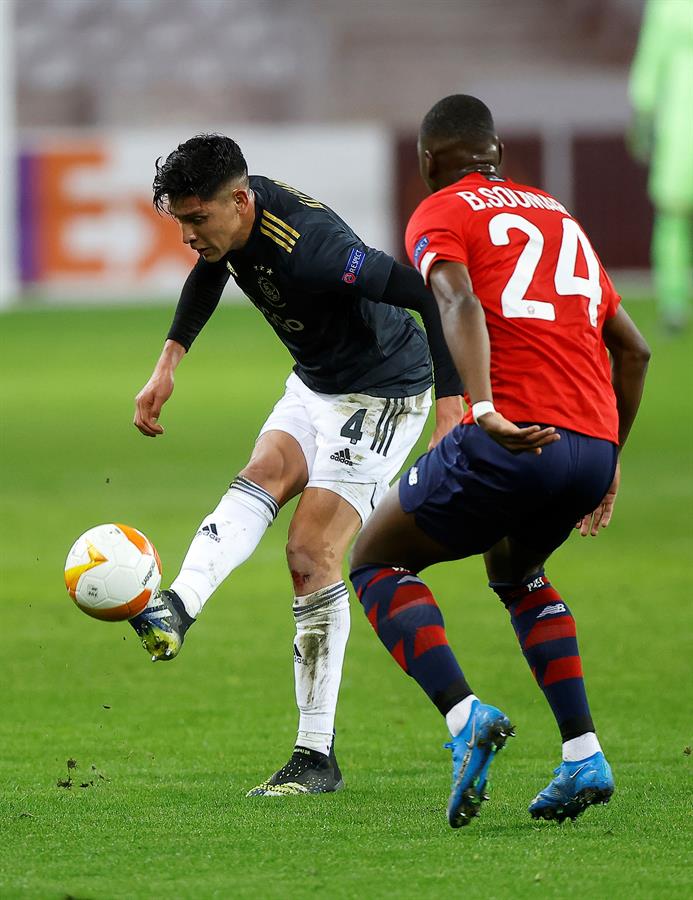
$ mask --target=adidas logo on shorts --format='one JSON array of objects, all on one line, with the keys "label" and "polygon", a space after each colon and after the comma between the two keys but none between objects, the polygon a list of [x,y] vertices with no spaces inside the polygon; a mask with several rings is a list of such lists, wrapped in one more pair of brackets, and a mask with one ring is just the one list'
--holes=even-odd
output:
[{"label": "adidas logo on shorts", "polygon": [[349,466],[353,466],[353,461],[352,461],[349,449],[344,449],[338,451],[330,456],[330,459],[337,461]]}]

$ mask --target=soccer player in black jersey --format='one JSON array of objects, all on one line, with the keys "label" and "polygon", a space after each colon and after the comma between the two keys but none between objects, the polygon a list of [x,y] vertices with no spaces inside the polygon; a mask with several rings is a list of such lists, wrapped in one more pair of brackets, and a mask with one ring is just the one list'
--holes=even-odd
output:
[{"label": "soccer player in black jersey", "polygon": [[[182,290],[170,332],[151,378],[137,396],[134,424],[147,437],[164,433],[158,418],[173,389],[174,371],[213,312],[230,276],[262,314],[296,361],[284,394],[264,424],[249,460],[195,534],[178,577],[131,622],[154,661],[172,659],[179,651],[186,632],[218,585],[252,553],[282,505],[301,494],[289,531],[287,558],[294,588],[296,698],[300,714],[296,746],[288,763],[249,794],[271,796],[335,791],[343,784],[332,746],[335,711],[350,620],[348,592],[342,577],[342,563],[349,544],[402,465],[421,432],[430,404],[432,354],[436,380],[436,441],[459,421],[461,386],[445,343],[435,302],[414,269],[400,264],[383,252],[368,247],[338,215],[318,201],[285,184],[260,176],[250,176],[239,146],[222,135],[201,135],[184,142],[156,167],[154,206],[171,214],[180,225],[183,241],[200,255]],[[420,311],[428,334],[431,356],[422,330],[403,307]]]}]

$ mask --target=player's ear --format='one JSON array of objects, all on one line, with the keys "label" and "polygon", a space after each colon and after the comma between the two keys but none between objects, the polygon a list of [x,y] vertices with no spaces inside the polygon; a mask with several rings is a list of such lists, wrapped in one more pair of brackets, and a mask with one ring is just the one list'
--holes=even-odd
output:
[{"label": "player's ear", "polygon": [[437,167],[434,155],[427,149],[421,153],[421,173],[424,179],[428,183],[433,179],[436,173]]},{"label": "player's ear", "polygon": [[499,140],[498,143],[498,163],[496,163],[500,166],[501,165],[504,151],[504,146],[503,142]]},{"label": "player's ear", "polygon": [[239,188],[233,191],[233,198],[234,204],[238,212],[243,212],[248,208],[250,200],[248,189]]}]

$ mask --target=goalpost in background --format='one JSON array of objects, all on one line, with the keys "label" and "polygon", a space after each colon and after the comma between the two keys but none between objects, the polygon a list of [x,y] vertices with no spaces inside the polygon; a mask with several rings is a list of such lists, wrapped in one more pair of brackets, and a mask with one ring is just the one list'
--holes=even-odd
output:
[{"label": "goalpost in background", "polygon": [[14,16],[14,0],[0,0],[0,308],[8,306],[17,298],[18,292],[16,250],[17,246],[16,235],[18,224],[16,210],[16,171],[14,65],[13,40],[12,35]]}]

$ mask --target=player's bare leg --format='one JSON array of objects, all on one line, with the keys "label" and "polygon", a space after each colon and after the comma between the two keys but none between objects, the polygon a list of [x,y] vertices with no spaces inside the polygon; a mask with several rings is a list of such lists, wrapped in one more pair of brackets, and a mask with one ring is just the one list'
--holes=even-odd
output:
[{"label": "player's bare leg", "polygon": [[448,805],[448,822],[455,828],[467,825],[478,812],[486,794],[488,771],[496,753],[514,733],[510,721],[499,709],[480,702],[473,693],[447,641],[442,615],[431,592],[418,575],[421,570],[434,563],[457,558],[451,550],[431,538],[416,525],[415,515],[402,511],[397,485],[384,498],[358,538],[352,556],[351,579],[368,618],[378,636],[404,671],[415,679],[444,717],[452,738],[445,746],[452,750],[453,764],[452,788]]},{"label": "player's bare leg", "polygon": [[249,792],[249,796],[275,796],[329,792],[340,789],[343,783],[334,752],[333,737],[335,715],[344,657],[350,626],[348,590],[342,578],[343,561],[352,538],[361,524],[360,516],[351,504],[329,489],[309,487],[304,490],[290,526],[287,548],[287,558],[294,589],[293,609],[296,622],[296,632],[293,644],[296,700],[299,711],[299,723],[295,749],[289,762],[268,779]]},{"label": "player's bare leg", "polygon": [[143,645],[154,661],[173,659],[180,650],[186,633],[209,598],[226,577],[252,554],[282,505],[301,491],[308,478],[305,457],[298,442],[284,431],[270,431],[260,436],[248,463],[234,480],[214,511],[202,521],[192,541],[179,574],[168,590],[164,590],[154,598],[140,615],[130,620]]},{"label": "player's bare leg", "polygon": [[545,576],[544,566],[549,554],[537,551],[508,536],[497,544],[484,556],[490,584],[507,608],[524,655],[555,716],[563,740],[562,763],[555,771],[556,778],[535,797],[528,809],[534,818],[557,819],[574,818],[591,804],[608,802],[614,790],[613,777],[594,730],[583,680],[574,619],[566,604]]}]

